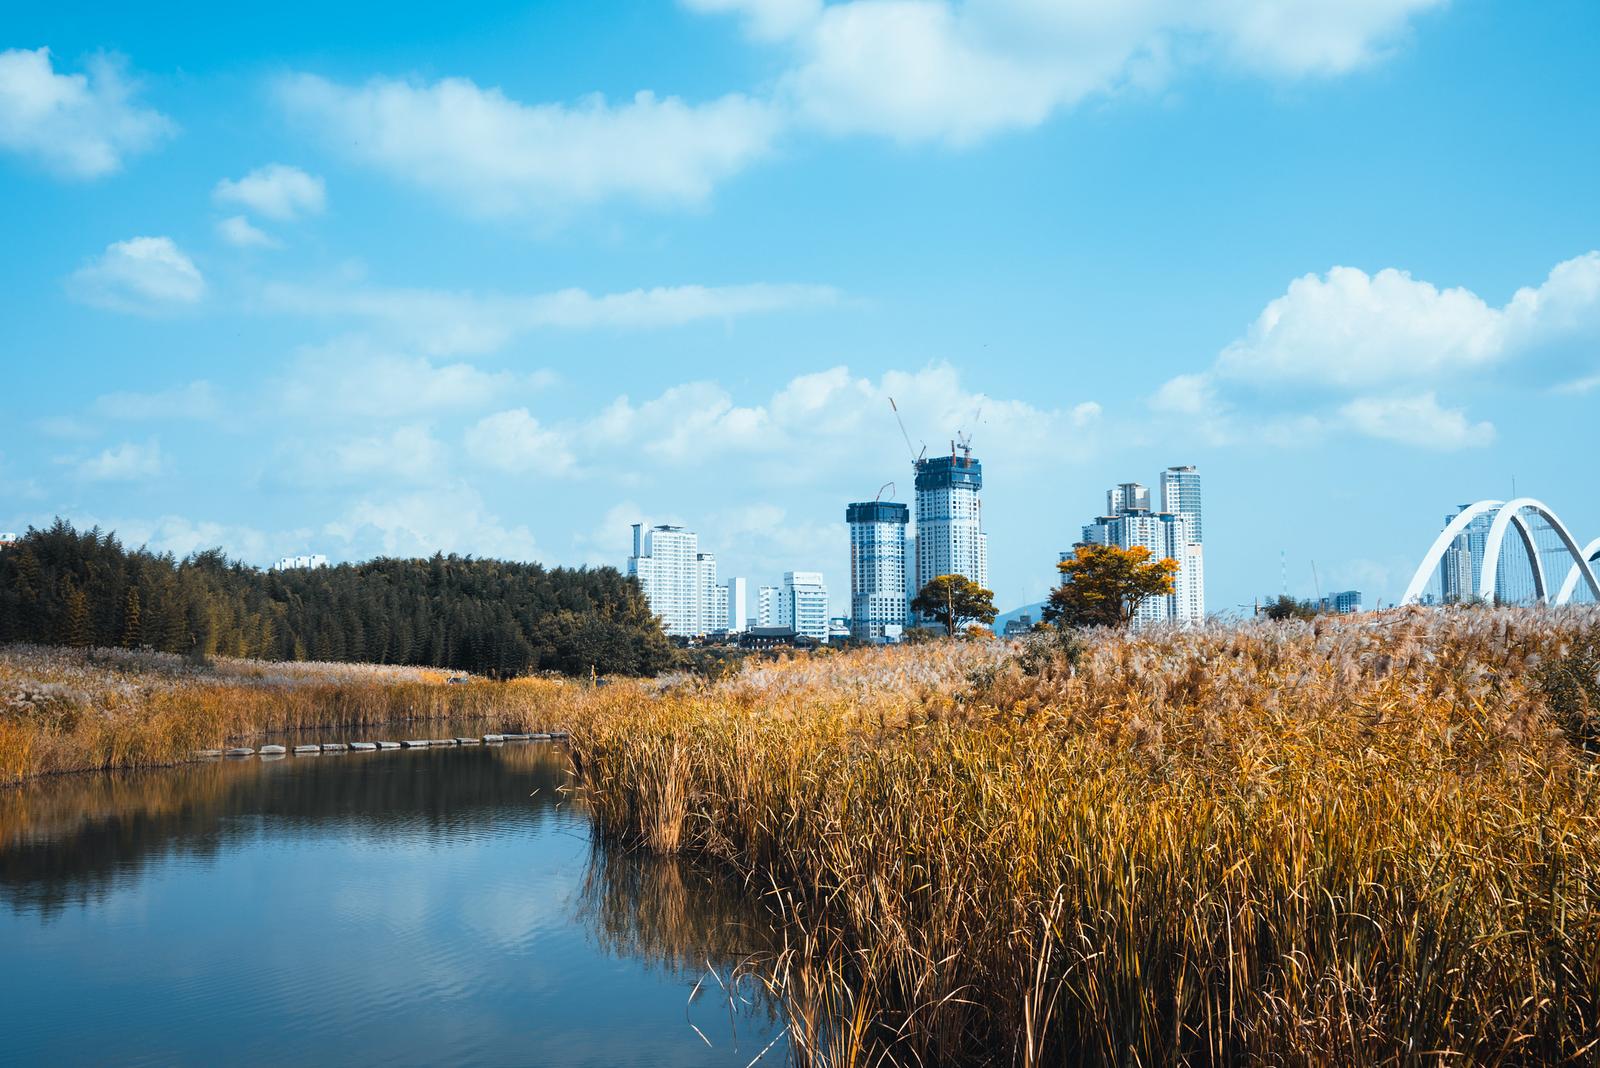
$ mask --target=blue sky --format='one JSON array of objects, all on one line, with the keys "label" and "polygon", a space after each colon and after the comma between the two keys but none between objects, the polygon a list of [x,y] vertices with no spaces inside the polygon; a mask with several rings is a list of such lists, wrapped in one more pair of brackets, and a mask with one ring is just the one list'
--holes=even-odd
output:
[{"label": "blue sky", "polygon": [[775,582],[784,569],[823,569],[842,609],[849,579],[843,507],[893,481],[906,500],[910,465],[886,398],[896,397],[914,439],[936,451],[965,429],[985,467],[992,584],[1003,608],[1039,598],[1108,484],[1195,462],[1205,477],[1209,608],[1217,611],[1278,590],[1282,553],[1294,593],[1348,587],[1391,600],[1453,506],[1517,489],[1546,499],[1584,541],[1600,534],[1593,458],[1600,443],[1600,84],[1600,8],[1587,0],[1146,0],[1109,6],[1065,0],[686,0],[678,4],[276,5],[268,14],[171,4],[157,16],[121,5],[26,6],[0,24],[0,418],[0,530],[69,517],[175,553],[216,545],[254,564],[304,550],[344,559],[448,550],[572,564],[624,562],[631,521],[688,523],[729,573]]}]

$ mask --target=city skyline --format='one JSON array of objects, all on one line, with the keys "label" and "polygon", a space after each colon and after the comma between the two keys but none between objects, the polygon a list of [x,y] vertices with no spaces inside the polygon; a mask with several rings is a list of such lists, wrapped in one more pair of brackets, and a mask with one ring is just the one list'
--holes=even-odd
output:
[{"label": "city skyline", "polygon": [[[1522,489],[1561,505],[1574,530],[1600,530],[1600,499],[1586,492],[1600,386],[1600,209],[1592,195],[1600,89],[1590,70],[1600,11],[1581,0],[1391,0],[1326,7],[1314,24],[1245,18],[1249,2],[1180,17],[1132,7],[1090,28],[1043,4],[927,2],[922,34],[888,32],[872,4],[690,0],[632,7],[625,18],[582,7],[483,5],[458,11],[355,7],[337,25],[292,2],[223,33],[199,10],[12,11],[0,36],[1,265],[0,530],[46,525],[57,515],[178,554],[216,546],[256,566],[311,553],[337,561],[440,551],[569,565],[619,564],[637,518],[716,531],[719,574],[767,584],[800,566],[828,575],[833,614],[849,614],[847,501],[914,500],[912,460],[965,432],[983,461],[989,581],[1002,611],[1042,600],[1055,562],[1114,479],[1183,461],[1207,473],[1207,610],[1235,611],[1278,583],[1283,550],[1293,591],[1361,589],[1368,607],[1393,602],[1452,507]],[[866,71],[830,48],[846,27],[894,61]],[[1280,507],[1273,486],[1318,512]]]}]

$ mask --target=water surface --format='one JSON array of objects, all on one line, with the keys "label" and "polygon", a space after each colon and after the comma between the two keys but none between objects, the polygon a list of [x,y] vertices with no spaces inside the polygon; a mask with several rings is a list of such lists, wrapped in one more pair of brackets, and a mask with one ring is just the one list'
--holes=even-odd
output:
[{"label": "water surface", "polygon": [[[734,965],[761,950],[768,924],[759,904],[721,873],[601,849],[592,842],[585,813],[569,801],[566,757],[555,744],[527,744],[219,762],[142,773],[67,776],[0,793],[0,1014],[6,1063],[101,1064],[314,1063],[608,1065],[747,1065],[780,1029],[752,978],[723,993]],[[781,1064],[781,1042],[761,1062]]]}]

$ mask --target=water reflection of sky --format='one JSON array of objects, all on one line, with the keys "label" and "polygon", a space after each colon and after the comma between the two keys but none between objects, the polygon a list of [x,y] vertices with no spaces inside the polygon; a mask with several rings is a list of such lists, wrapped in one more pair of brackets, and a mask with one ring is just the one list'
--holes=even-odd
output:
[{"label": "water reflection of sky", "polygon": [[[0,796],[0,1005],[4,1005],[6,1057],[25,1063],[286,1063],[746,1065],[776,1030],[763,1008],[740,1013],[735,1048],[725,1000],[688,1001],[702,958],[726,967],[762,920],[720,880],[654,866],[642,878],[633,860],[596,853],[581,812],[558,802],[565,768],[557,750],[521,745],[514,748],[349,755],[272,763],[218,764],[121,777],[79,776]],[[716,1044],[708,1050],[689,1018]]]}]

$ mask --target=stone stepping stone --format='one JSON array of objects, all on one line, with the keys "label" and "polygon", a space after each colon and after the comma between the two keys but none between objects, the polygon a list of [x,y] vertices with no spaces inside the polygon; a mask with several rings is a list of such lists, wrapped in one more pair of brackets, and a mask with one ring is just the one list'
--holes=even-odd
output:
[{"label": "stone stepping stone", "polygon": [[483,743],[488,744],[502,743],[505,739],[504,735],[496,734],[486,734],[482,736]]},{"label": "stone stepping stone", "polygon": [[476,745],[481,744],[480,739],[476,737],[458,737],[454,739],[456,745]]},{"label": "stone stepping stone", "polygon": [[430,746],[430,742],[427,740],[415,739],[417,740],[405,740],[400,744],[406,748],[422,748]]},{"label": "stone stepping stone", "polygon": [[231,757],[241,757],[250,756],[255,754],[254,748],[248,747],[233,747],[226,750],[226,756]]},{"label": "stone stepping stone", "polygon": [[272,744],[260,747],[259,752],[262,755],[281,755],[287,752],[285,746],[281,745]]},{"label": "stone stepping stone", "polygon": [[429,745],[442,747],[447,746],[454,746],[456,743],[455,739],[451,738],[449,739],[433,739],[429,740]]},{"label": "stone stepping stone", "polygon": [[315,754],[320,753],[320,746],[312,744],[295,745],[293,750],[296,755]]},{"label": "stone stepping stone", "polygon": [[367,742],[354,742],[349,745],[350,750],[361,751],[375,751],[378,747],[375,743]]},{"label": "stone stepping stone", "polygon": [[326,752],[342,752],[349,748],[346,743],[323,743],[320,748]]},{"label": "stone stepping stone", "polygon": [[384,750],[401,749],[401,743],[392,741],[381,741],[376,743],[377,748]]}]

